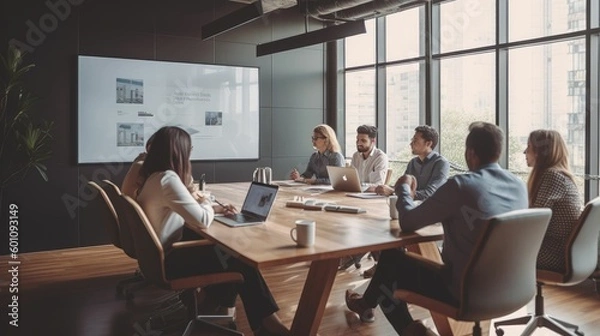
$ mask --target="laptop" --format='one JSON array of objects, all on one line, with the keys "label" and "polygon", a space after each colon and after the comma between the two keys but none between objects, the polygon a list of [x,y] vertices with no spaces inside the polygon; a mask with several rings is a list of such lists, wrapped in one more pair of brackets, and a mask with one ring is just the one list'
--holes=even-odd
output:
[{"label": "laptop", "polygon": [[361,192],[367,189],[369,187],[361,185],[357,170],[353,167],[348,167],[326,166],[329,176],[330,181],[334,190],[340,191],[351,192]]},{"label": "laptop", "polygon": [[240,227],[261,224],[265,222],[271,210],[275,200],[278,189],[278,185],[273,185],[256,182],[252,182],[249,188],[240,212],[235,214],[220,216],[216,216],[214,219],[219,222],[232,227]]}]

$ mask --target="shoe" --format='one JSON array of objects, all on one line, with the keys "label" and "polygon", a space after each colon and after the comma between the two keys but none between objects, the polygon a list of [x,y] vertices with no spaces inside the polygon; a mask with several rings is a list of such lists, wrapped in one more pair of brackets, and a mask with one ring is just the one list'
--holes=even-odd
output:
[{"label": "shoe", "polygon": [[439,336],[435,333],[430,329],[424,326],[420,320],[417,320],[412,322],[403,330],[401,335],[404,336]]},{"label": "shoe", "polygon": [[338,269],[340,271],[348,269],[350,267],[355,264],[354,259],[351,257],[346,256],[348,257],[343,257],[340,261]]},{"label": "shoe", "polygon": [[363,276],[365,279],[372,278],[375,273],[377,266],[377,264],[374,264],[374,266],[364,272],[363,271]]},{"label": "shoe", "polygon": [[361,322],[372,323],[375,321],[374,312],[374,308],[364,307],[365,303],[362,299],[362,295],[359,294],[351,290],[346,291],[345,299],[348,309],[359,315]]}]

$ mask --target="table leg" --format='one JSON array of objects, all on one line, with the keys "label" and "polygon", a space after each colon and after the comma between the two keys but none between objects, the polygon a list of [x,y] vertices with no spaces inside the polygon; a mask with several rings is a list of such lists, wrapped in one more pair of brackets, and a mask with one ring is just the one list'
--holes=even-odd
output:
[{"label": "table leg", "polygon": [[309,336],[316,335],[335,279],[339,262],[338,258],[312,261],[299,302],[297,310],[295,314],[291,329],[291,334],[295,336]]}]

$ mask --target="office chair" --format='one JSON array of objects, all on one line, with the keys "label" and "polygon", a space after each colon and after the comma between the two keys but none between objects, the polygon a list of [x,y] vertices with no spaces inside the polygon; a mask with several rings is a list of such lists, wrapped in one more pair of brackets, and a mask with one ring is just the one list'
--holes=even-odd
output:
[{"label": "office chair", "polygon": [[[132,259],[136,259],[134,248],[132,244],[130,235],[122,235],[118,214],[112,199],[118,200],[120,193],[119,188],[110,181],[105,180],[102,187],[94,181],[89,181],[88,184],[91,188],[97,191],[101,198],[94,198],[93,202],[97,202],[99,209],[102,209],[100,216],[101,216],[113,245],[122,250]],[[125,298],[129,300],[134,296],[133,291],[146,286],[144,279],[140,272],[136,270],[136,272],[131,276],[118,282],[116,287],[117,295]]]},{"label": "office chair", "polygon": [[[120,189],[116,184],[109,180],[102,180],[106,185],[102,188],[115,209],[119,226],[119,236],[122,250],[124,251],[126,255],[133,259],[137,259],[135,249],[134,240],[127,222],[123,220],[123,202],[121,198],[121,193]],[[120,286],[117,287],[117,293],[129,300],[134,299],[134,292],[149,286],[140,270],[136,270],[132,276]]]},{"label": "office chair", "polygon": [[[435,318],[441,315],[457,320],[475,322],[473,329],[473,336],[482,336],[479,322],[511,313],[526,305],[535,296],[535,266],[538,253],[551,216],[551,209],[523,209],[495,216],[482,224],[480,233],[463,274],[460,284],[460,296],[457,304],[450,304],[407,290],[401,289],[394,292],[394,298],[429,309]],[[439,269],[444,265],[425,259],[421,256],[409,253],[414,258],[421,261],[423,265]],[[442,335],[446,333],[438,328]]]},{"label": "office chair", "polygon": [[573,286],[587,279],[596,269],[598,257],[598,238],[600,231],[600,196],[587,203],[567,242],[565,249],[565,272],[557,272],[537,269],[537,293],[535,299],[535,313],[532,315],[494,323],[497,335],[503,336],[504,332],[499,326],[527,324],[521,335],[531,335],[536,328],[546,327],[561,335],[584,335],[577,326],[544,314],[544,300],[542,292],[542,285]]},{"label": "office chair", "polygon": [[592,275],[591,274],[591,279],[594,281],[596,293],[600,295],[600,238],[599,236],[598,245],[598,260],[597,264],[596,269]]},{"label": "office chair", "polygon": [[[124,202],[124,215],[129,223],[133,234],[135,238],[135,246],[138,263],[146,278],[155,285],[161,288],[169,290],[176,290],[195,289],[217,284],[237,282],[243,282],[243,277],[240,273],[234,272],[226,272],[202,275],[191,276],[172,279],[167,279],[165,271],[165,253],[162,245],[160,241],[142,208],[131,198],[125,195],[120,196]],[[244,335],[242,333],[211,322],[198,315],[196,295],[193,295],[194,299],[193,303],[195,318],[190,320],[183,335],[186,336],[191,334],[194,328],[198,325],[210,328],[212,335],[218,335],[222,334],[231,335]],[[187,244],[183,244],[173,248],[186,248],[184,246],[195,246],[201,241],[194,241]]]},{"label": "office chair", "polygon": [[385,185],[389,185],[393,172],[393,170],[392,168],[388,168],[386,172],[386,174],[384,182]]}]

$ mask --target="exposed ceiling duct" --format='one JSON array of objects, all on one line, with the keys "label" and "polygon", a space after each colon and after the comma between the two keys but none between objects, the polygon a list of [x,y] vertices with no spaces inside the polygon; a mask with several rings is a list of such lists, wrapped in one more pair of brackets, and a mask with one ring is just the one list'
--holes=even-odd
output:
[{"label": "exposed ceiling duct", "polygon": [[[347,8],[338,8],[340,9],[318,17],[321,19],[328,20],[346,20],[367,19],[391,14],[399,11],[405,9],[419,5],[425,2],[427,0],[373,0],[366,2],[358,0],[351,0],[351,2],[363,2],[360,4]],[[343,1],[325,0],[332,2],[341,2]]]},{"label": "exposed ceiling duct", "polygon": [[244,6],[233,12],[204,25],[202,29],[202,39],[208,39],[252,21],[272,11],[286,9],[299,11],[305,16],[320,20],[328,23],[326,28],[286,38],[261,45],[257,50],[257,55],[265,55],[286,50],[303,47],[307,45],[321,43],[362,33],[364,29],[364,20],[390,14],[419,5],[431,0],[230,0],[231,2],[244,3]]},{"label": "exposed ceiling duct", "polygon": [[371,0],[321,0],[323,1],[316,0],[310,1],[306,0],[306,14],[314,17],[318,17],[324,15],[330,14],[338,11],[350,8],[364,4],[373,1]]},{"label": "exposed ceiling duct", "polygon": [[320,29],[270,42],[257,45],[256,52],[257,57],[294,49],[305,47],[311,45],[332,41],[347,37],[365,33],[366,32],[366,28],[364,20],[359,20],[336,25],[333,25]]}]

